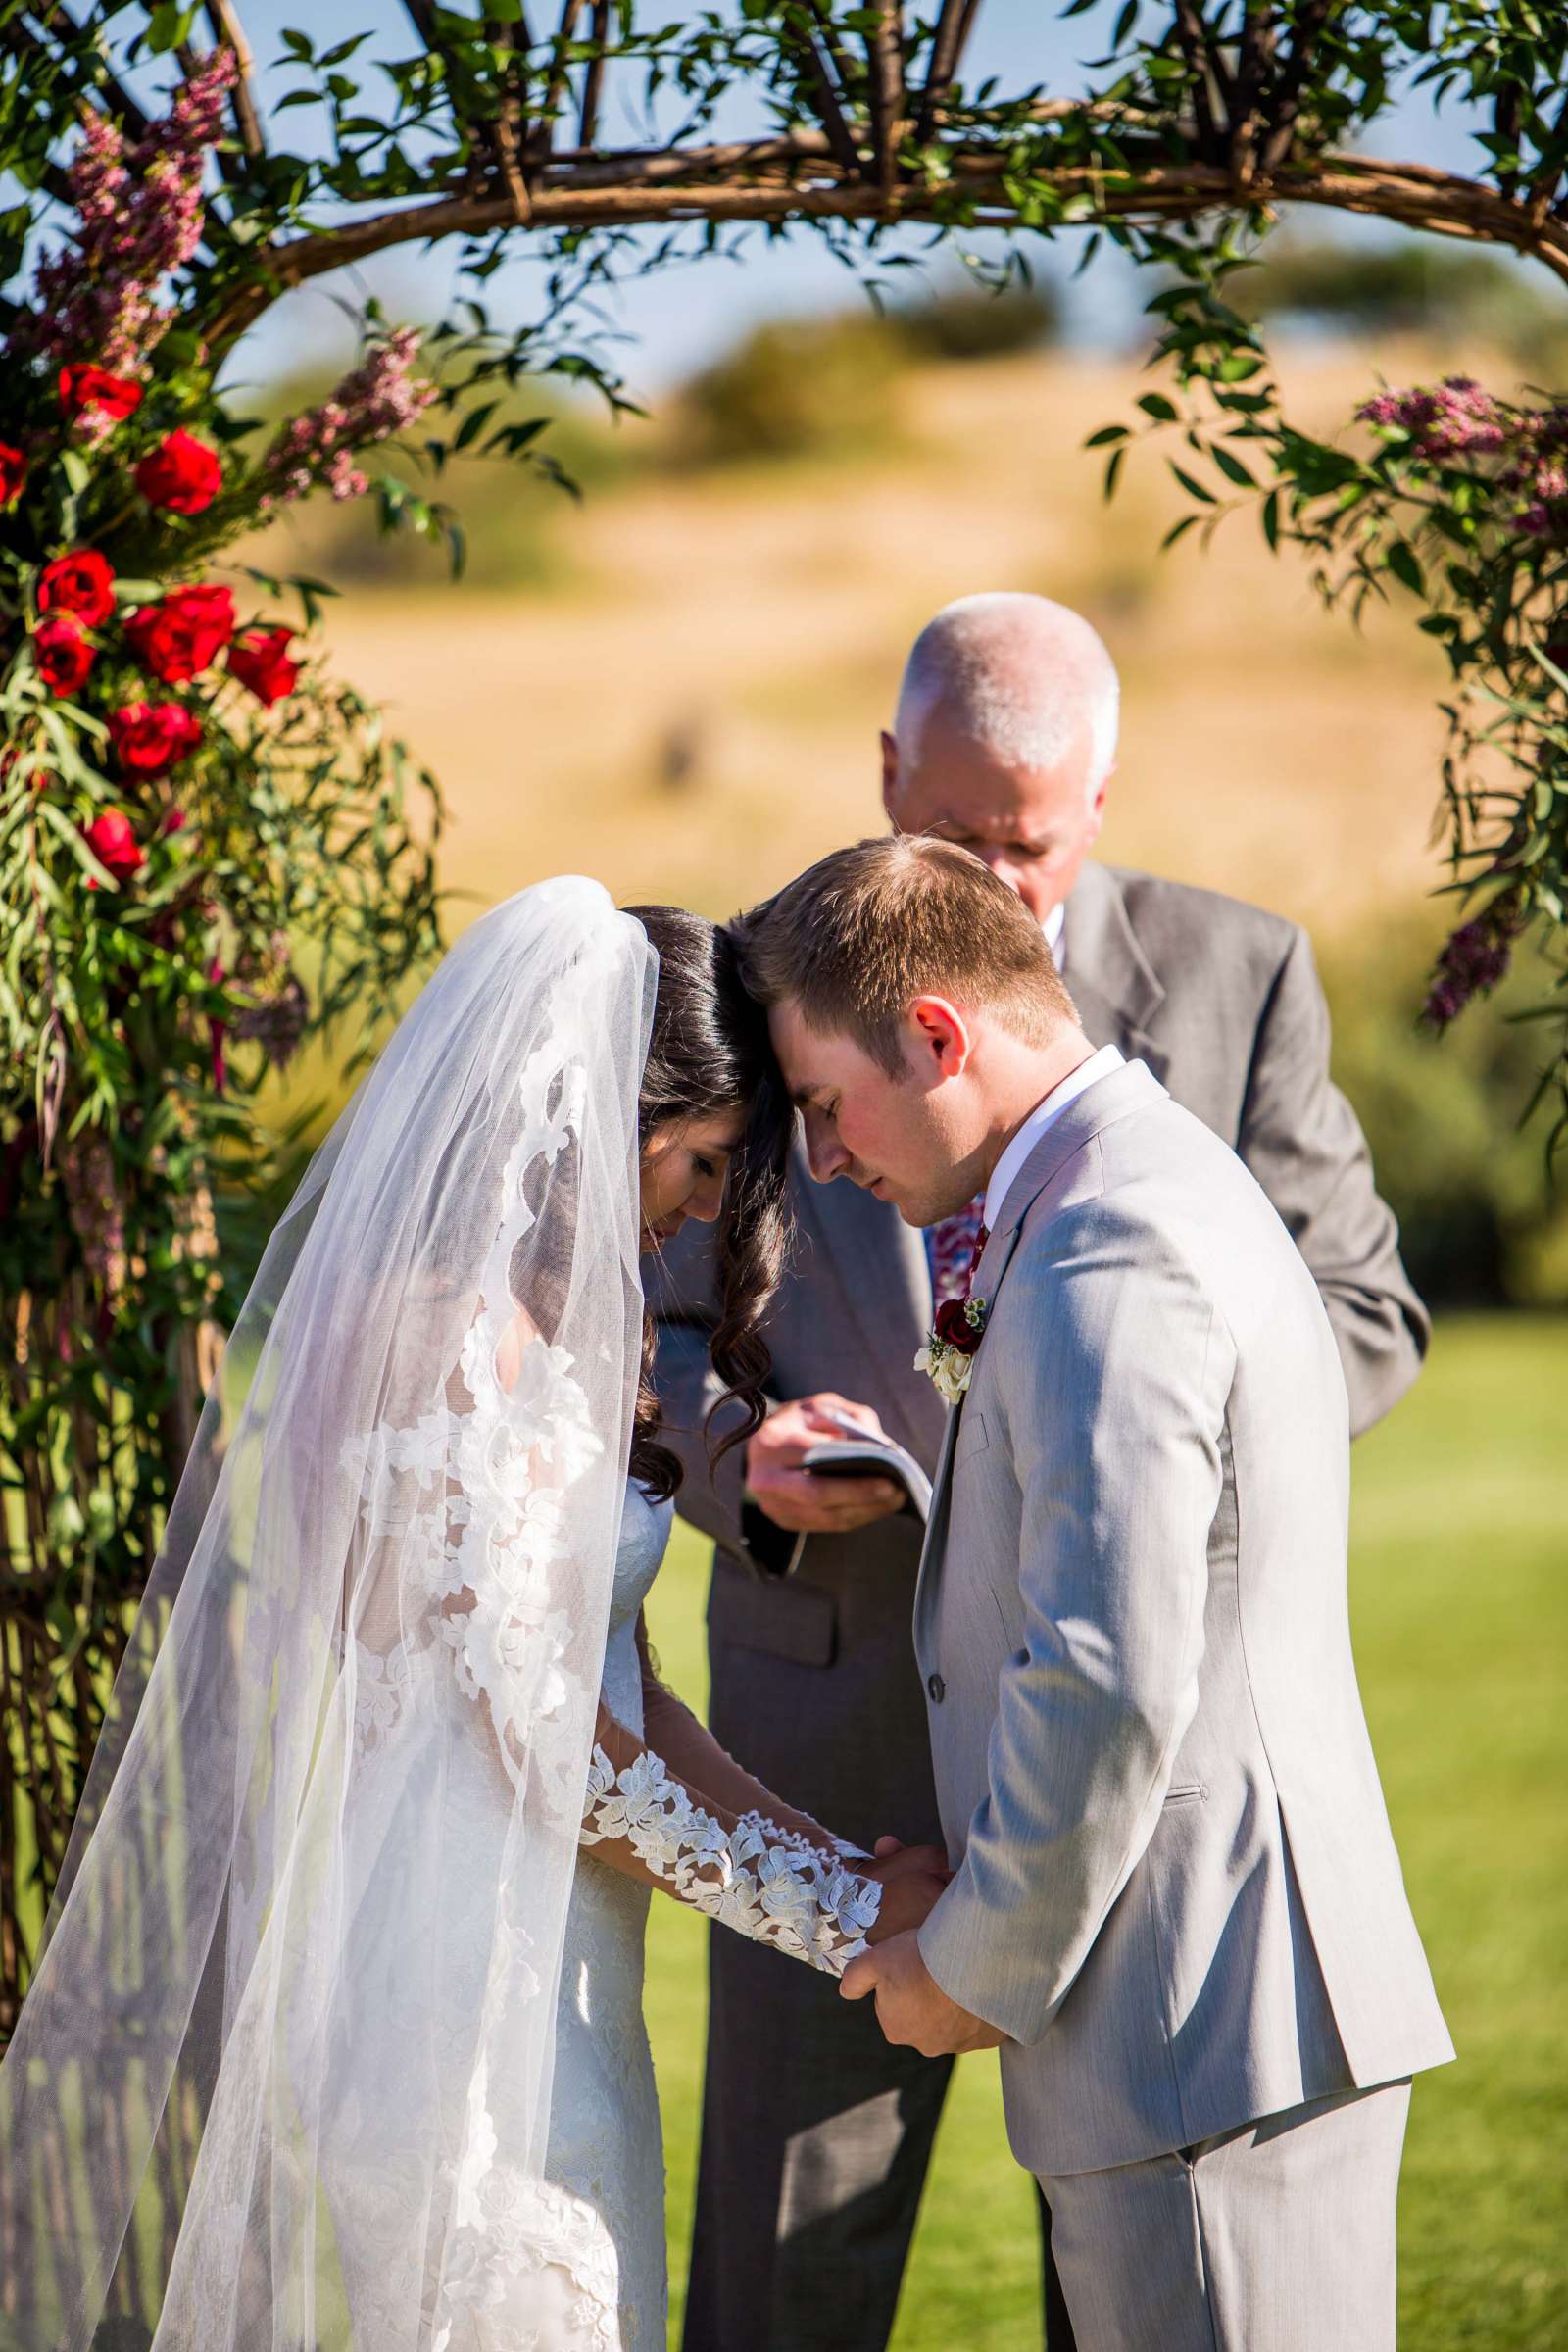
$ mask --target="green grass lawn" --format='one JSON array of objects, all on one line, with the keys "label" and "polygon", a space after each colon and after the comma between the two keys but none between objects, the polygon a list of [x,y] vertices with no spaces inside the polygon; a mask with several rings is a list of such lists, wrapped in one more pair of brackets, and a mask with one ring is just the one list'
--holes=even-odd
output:
[{"label": "green grass lawn", "polygon": [[[1410,2352],[1568,2352],[1568,1320],[1483,1318],[1442,1325],[1421,1383],[1392,1420],[1357,1446],[1351,1592],[1362,1685],[1405,1874],[1460,2058],[1416,2085],[1401,2198],[1401,2339]],[[895,2352],[1023,2352],[1037,2336],[1036,2258],[1026,2183],[1005,2150],[994,2059],[964,2061],[943,2129],[894,2338]],[[678,2341],[695,2163],[703,2025],[704,1931],[672,1903],[656,1901],[650,1959],[650,2015],[666,2122],[673,2343]],[[670,1679],[696,1703],[705,1689],[702,1626],[706,1548],[681,1529],[650,1606],[653,1636]]]}]

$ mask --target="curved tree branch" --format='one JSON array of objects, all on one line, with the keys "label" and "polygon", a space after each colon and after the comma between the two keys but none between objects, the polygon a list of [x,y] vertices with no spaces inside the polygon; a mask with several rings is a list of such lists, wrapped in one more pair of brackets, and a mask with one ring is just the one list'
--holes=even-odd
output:
[{"label": "curved tree branch", "polygon": [[[538,173],[532,187],[532,226],[543,231],[703,221],[785,222],[789,218],[942,221],[954,217],[954,190],[913,177],[891,190],[842,171],[823,132],[801,132],[768,141],[597,158],[582,166],[562,162]],[[1463,240],[1508,245],[1535,256],[1568,285],[1568,221],[1541,218],[1482,182],[1432,168],[1348,154],[1332,154],[1253,177],[1249,204],[1298,204],[1369,216]],[[321,274],[400,245],[488,234],[515,222],[512,194],[490,187],[442,195],[273,247],[258,258],[258,275],[237,291],[215,326],[211,347],[225,351],[280,295]],[[1191,219],[1235,205],[1232,166],[1169,161],[1156,140],[1145,138],[1148,160],[1134,160],[1137,142],[1121,139],[1121,163],[1035,171],[1032,184],[1076,205],[1075,226],[1116,220]],[[983,207],[985,226],[1017,222],[1004,185],[1018,176],[1014,159],[979,146],[948,150],[945,160],[968,206]],[[1055,121],[1077,111],[1101,121],[1105,113],[1047,102]]]},{"label": "curved tree branch", "polygon": [[207,0],[206,11],[218,46],[231,49],[239,72],[229,100],[239,138],[246,155],[257,161],[265,155],[266,144],[250,82],[254,68],[254,58],[232,0]]}]

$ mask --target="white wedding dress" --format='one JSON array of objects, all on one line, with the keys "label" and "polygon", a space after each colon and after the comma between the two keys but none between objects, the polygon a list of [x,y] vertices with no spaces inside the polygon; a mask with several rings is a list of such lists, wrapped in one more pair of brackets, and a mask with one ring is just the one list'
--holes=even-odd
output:
[{"label": "white wedding dress", "polygon": [[[362,1764],[357,1815],[371,1831],[350,1942],[362,1957],[341,2052],[356,2094],[343,2103],[324,2174],[358,2352],[386,2352],[400,2313],[434,2300],[441,2248],[411,2233],[405,2176],[419,2177],[428,2125],[425,2086],[399,2067],[399,2019],[427,2024],[432,1984],[439,1997],[441,2168],[457,2231],[457,2268],[486,2281],[468,2332],[433,2333],[438,2352],[662,2352],[666,2320],[662,2137],[642,1999],[649,1886],[595,1853],[596,1845],[623,1845],[681,1898],[757,1939],[836,1974],[863,1944],[881,1890],[849,1868],[856,1854],[755,1785],[650,1672],[638,1633],[641,1611],[667,1545],[673,1508],[627,1485],[603,1671],[601,1729],[564,1938],[544,2182],[512,2177],[482,2121],[475,2147],[472,2080],[510,1816],[483,1700],[465,1694],[445,1649],[432,1652],[430,1679],[396,1688],[362,1649],[355,1738]],[[373,1801],[377,1761],[400,1749],[389,1782],[404,1791],[426,1784],[408,1742],[425,1742],[444,1786],[434,1954],[407,1948],[403,1862],[415,1859],[416,1829]],[[367,2068],[367,2029],[385,2036],[384,2064]],[[466,2199],[463,2173],[477,2155],[478,2194]],[[657,1714],[660,1749],[644,1742],[648,1713]]]},{"label": "white wedding dress", "polygon": [[[650,1889],[585,1849],[580,1855],[565,1922],[546,2174],[573,2202],[575,2332],[563,2339],[601,2352],[662,2352],[667,2337],[662,2137],[653,2065],[643,2014],[645,1935]],[[604,1671],[604,1700],[616,1720],[637,1737],[643,1732],[642,1670],[636,1637],[639,1615],[667,1546],[673,1508],[650,1502],[634,1483],[629,1487],[617,1554]]]}]

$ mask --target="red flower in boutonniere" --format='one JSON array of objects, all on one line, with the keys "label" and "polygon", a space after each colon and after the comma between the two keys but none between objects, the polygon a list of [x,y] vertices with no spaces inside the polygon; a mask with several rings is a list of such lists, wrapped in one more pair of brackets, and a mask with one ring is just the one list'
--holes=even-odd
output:
[{"label": "red flower in boutonniere", "polygon": [[[977,1349],[983,1327],[984,1302],[950,1298],[937,1307],[934,1325],[934,1336],[938,1342],[956,1348],[964,1354],[972,1354]],[[980,1308],[980,1316],[971,1314],[971,1307]]]},{"label": "red flower in boutonniere", "polygon": [[915,1359],[915,1368],[926,1372],[945,1398],[956,1405],[965,1394],[972,1374],[973,1361],[985,1329],[988,1302],[980,1297],[947,1300],[937,1307],[933,1330]]}]

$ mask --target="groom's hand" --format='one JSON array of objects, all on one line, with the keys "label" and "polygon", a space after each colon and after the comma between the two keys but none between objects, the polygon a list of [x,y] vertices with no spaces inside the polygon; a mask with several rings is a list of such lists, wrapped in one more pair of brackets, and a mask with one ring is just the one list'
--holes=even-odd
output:
[{"label": "groom's hand", "polygon": [[890,2044],[912,2047],[928,2058],[1000,2047],[1006,2036],[949,1998],[925,1967],[914,1931],[899,1935],[850,1962],[841,1981],[841,1996],[855,2001],[874,1992],[879,2025]]},{"label": "groom's hand", "polygon": [[828,1415],[831,1409],[857,1421],[877,1437],[885,1435],[875,1411],[830,1393],[822,1393],[779,1407],[749,1440],[745,1485],[757,1506],[774,1525],[791,1532],[841,1534],[853,1532],[902,1508],[906,1496],[898,1482],[881,1478],[819,1478],[799,1467],[805,1452],[824,1440],[843,1442],[847,1432]]}]

